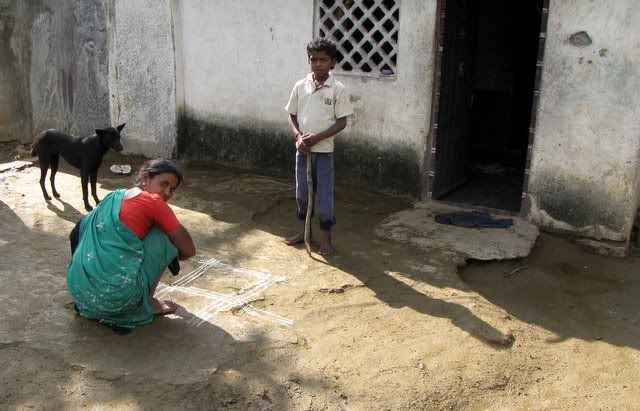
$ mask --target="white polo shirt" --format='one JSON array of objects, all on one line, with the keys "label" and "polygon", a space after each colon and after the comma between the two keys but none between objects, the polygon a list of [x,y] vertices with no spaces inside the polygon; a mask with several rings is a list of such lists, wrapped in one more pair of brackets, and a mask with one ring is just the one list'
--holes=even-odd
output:
[{"label": "white polo shirt", "polygon": [[[289,113],[297,116],[299,128],[302,133],[321,133],[336,123],[337,119],[353,114],[353,109],[344,85],[335,79],[332,73],[317,91],[311,72],[306,77],[295,84],[288,103],[285,108]],[[312,152],[328,153],[334,151],[334,135],[321,141],[311,148]]]}]

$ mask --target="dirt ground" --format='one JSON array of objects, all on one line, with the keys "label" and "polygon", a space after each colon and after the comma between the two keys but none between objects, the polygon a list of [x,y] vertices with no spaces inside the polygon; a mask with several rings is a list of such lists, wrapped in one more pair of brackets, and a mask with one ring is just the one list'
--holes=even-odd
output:
[{"label": "dirt ground", "polygon": [[[280,239],[296,230],[292,180],[192,164],[186,165],[187,182],[171,201],[176,214],[194,237],[198,251],[196,258],[183,263],[179,277],[164,274],[162,294],[181,305],[176,315],[156,318],[153,323],[124,336],[75,315],[64,281],[69,256],[68,233],[83,212],[78,172],[63,163],[56,182],[63,197],[46,204],[38,187],[38,167],[0,172],[0,295],[4,304],[0,325],[0,409],[55,409],[70,408],[117,409],[390,409],[394,410],[511,408],[632,409],[640,405],[640,258],[615,259],[590,254],[567,240],[542,234],[529,256],[497,262],[478,262],[439,238],[439,231],[417,229],[419,222],[408,221],[413,238],[386,234],[385,227],[410,210],[431,221],[431,215],[403,199],[341,188],[337,190],[336,256],[310,259],[303,247],[287,247]],[[139,164],[141,159],[108,154],[99,177],[101,198],[112,189],[128,187],[131,179],[108,173],[109,164]],[[15,145],[3,144],[0,163],[12,162]]]}]

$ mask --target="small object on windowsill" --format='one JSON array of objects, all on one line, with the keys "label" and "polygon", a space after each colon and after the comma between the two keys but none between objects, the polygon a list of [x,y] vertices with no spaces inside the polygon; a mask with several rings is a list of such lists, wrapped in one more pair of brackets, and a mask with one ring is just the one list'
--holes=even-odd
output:
[{"label": "small object on windowsill", "polygon": [[388,68],[385,68],[381,69],[381,75],[384,76],[394,76],[395,74],[393,70]]}]

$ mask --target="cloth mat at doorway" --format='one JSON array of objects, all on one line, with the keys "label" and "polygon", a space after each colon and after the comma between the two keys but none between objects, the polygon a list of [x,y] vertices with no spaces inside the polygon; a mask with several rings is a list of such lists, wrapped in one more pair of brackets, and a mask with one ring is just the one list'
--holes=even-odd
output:
[{"label": "cloth mat at doorway", "polygon": [[467,228],[507,228],[513,226],[513,219],[509,218],[505,219],[497,219],[487,212],[471,211],[467,211],[465,212],[458,212],[444,213],[435,215],[434,220],[439,223]]}]

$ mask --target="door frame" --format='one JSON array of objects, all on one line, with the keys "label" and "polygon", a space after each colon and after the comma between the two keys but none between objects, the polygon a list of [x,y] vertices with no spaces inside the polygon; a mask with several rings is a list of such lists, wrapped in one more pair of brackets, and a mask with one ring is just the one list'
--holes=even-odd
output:
[{"label": "door frame", "polygon": [[[424,169],[428,170],[423,177],[423,199],[432,200],[433,188],[437,166],[436,150],[438,138],[438,122],[440,106],[442,67],[444,52],[444,38],[447,0],[437,0],[436,42],[435,65],[432,98],[431,123],[431,145],[427,144],[427,151],[424,156],[426,164]],[[541,12],[541,17],[535,78],[533,89],[532,105],[524,177],[521,199],[520,213],[508,212],[504,210],[492,210],[507,214],[527,215],[530,205],[528,201],[528,187],[531,162],[535,137],[543,67],[547,30],[550,0],[538,0],[538,6]],[[466,208],[489,210],[485,207],[461,204]]]}]

